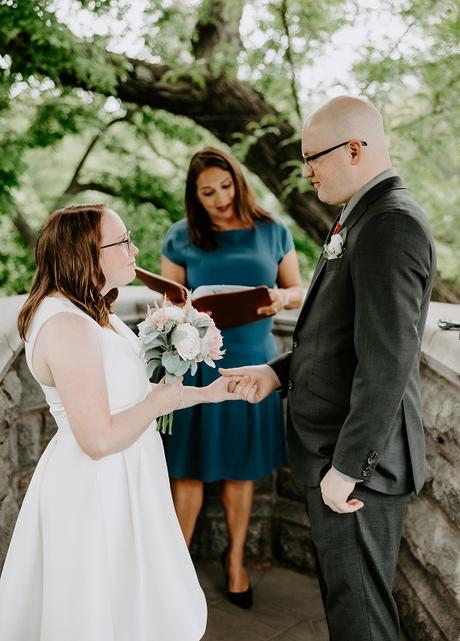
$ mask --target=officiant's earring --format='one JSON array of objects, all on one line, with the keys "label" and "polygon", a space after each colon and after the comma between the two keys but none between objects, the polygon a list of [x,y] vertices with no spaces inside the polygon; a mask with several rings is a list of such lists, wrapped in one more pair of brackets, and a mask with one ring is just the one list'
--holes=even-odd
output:
[{"label": "officiant's earring", "polygon": [[225,548],[221,555],[221,562],[225,577],[226,595],[227,600],[234,605],[243,609],[250,609],[253,604],[253,593],[251,584],[245,592],[232,592],[228,589],[229,583],[229,578],[227,568],[227,562],[228,548]]}]

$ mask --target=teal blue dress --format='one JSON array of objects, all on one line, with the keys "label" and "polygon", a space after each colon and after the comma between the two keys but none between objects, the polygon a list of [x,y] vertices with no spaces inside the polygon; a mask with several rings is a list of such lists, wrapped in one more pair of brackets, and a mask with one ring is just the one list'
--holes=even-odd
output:
[{"label": "teal blue dress", "polygon": [[[268,475],[286,461],[284,427],[281,400],[276,391],[259,404],[250,404],[244,401],[229,401],[218,404],[203,404],[174,412],[173,435],[165,437],[164,443],[170,477],[198,479],[207,482],[222,480],[255,480]],[[162,250],[163,256],[186,269],[186,286],[192,290],[201,285],[229,284],[251,286],[266,285],[271,288],[275,285],[280,261],[293,247],[292,237],[286,226],[278,221],[256,222],[256,228],[214,232],[218,248],[206,252],[190,242],[187,220],[181,220],[173,225],[166,236]],[[253,323],[227,329],[222,332],[226,354],[216,365],[228,368],[264,363],[276,356],[275,340],[271,332],[273,319],[266,318]],[[195,376],[187,374],[183,383],[204,387],[218,377],[218,370],[201,363]]]}]

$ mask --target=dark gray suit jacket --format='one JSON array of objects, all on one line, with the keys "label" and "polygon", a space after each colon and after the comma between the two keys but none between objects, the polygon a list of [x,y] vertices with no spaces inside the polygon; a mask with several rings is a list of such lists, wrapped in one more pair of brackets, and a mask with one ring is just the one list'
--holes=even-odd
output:
[{"label": "dark gray suit jacket", "polygon": [[425,216],[403,185],[399,177],[391,177],[379,183],[366,193],[346,219],[347,235],[344,252],[339,258],[328,260],[320,257],[293,335],[293,349],[270,363],[288,396],[288,442],[290,463],[295,475],[309,486],[318,485],[331,464],[342,473],[364,481],[370,488],[389,494],[398,494],[422,489],[425,471],[425,451],[421,411],[419,369],[421,343],[435,272],[435,250],[430,228]]}]

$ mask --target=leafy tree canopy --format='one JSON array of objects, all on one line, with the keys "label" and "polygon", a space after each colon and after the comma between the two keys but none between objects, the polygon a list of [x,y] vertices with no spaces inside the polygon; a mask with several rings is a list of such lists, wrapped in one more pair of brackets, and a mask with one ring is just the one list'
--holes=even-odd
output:
[{"label": "leafy tree canopy", "polygon": [[[435,229],[443,279],[438,294],[453,301],[458,294],[446,281],[459,281],[460,209],[458,130],[460,126],[459,66],[460,17],[455,0],[395,0],[366,8],[363,2],[338,0],[255,0],[250,2],[215,0],[141,0],[133,4],[125,0],[0,0],[0,136],[3,152],[0,158],[0,292],[7,293],[27,291],[33,267],[32,248],[37,230],[50,210],[73,201],[107,201],[125,217],[143,251],[142,265],[158,270],[161,241],[170,223],[181,217],[185,171],[191,154],[203,144],[225,145],[247,165],[251,182],[263,204],[291,222],[306,281],[334,211],[320,204],[300,175],[299,150],[300,125],[304,116],[329,93],[350,92],[368,96],[384,112],[394,163],[427,212]],[[351,76],[339,86],[304,91],[302,80],[325,50],[335,55],[329,46],[337,33],[368,16],[370,22],[377,12],[400,25],[377,42],[370,32],[366,46],[362,46]]]}]

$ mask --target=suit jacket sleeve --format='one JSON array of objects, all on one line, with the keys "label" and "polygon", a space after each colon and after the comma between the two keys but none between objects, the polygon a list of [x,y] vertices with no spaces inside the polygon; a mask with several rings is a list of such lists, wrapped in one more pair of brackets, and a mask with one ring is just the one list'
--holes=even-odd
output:
[{"label": "suit jacket sleeve", "polygon": [[356,478],[362,478],[363,463],[368,462],[368,480],[384,449],[390,429],[402,400],[415,361],[419,361],[423,327],[420,322],[422,300],[429,286],[434,257],[429,235],[417,219],[401,211],[393,210],[371,218],[361,231],[355,245],[352,266],[352,277],[355,296],[354,342],[358,361],[354,376],[350,400],[350,411],[341,429],[334,453],[332,465],[343,473]]},{"label": "suit jacket sleeve", "polygon": [[287,390],[291,357],[291,351],[284,353],[268,362],[268,364],[275,372],[279,379],[281,383],[281,388],[280,392],[284,398],[287,394]]}]

